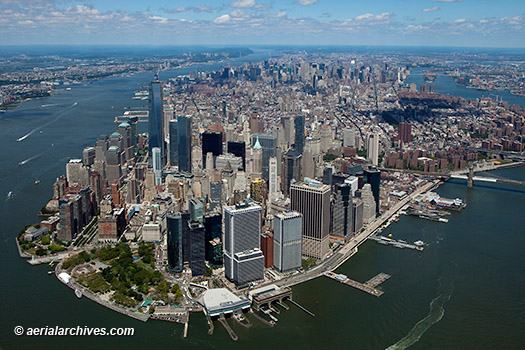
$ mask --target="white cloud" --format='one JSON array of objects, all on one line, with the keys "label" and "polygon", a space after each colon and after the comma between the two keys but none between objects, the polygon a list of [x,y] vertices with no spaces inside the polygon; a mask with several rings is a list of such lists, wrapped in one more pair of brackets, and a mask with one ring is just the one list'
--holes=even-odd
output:
[{"label": "white cloud", "polygon": [[458,19],[454,21],[454,23],[461,24],[461,23],[465,23],[466,21],[466,19],[462,18],[460,19]]},{"label": "white cloud", "polygon": [[230,6],[237,8],[252,8],[256,6],[256,1],[254,0],[236,0],[232,2],[231,1]]},{"label": "white cloud", "polygon": [[435,6],[431,8],[426,8],[421,11],[423,12],[434,12],[439,10],[440,8],[437,6]]},{"label": "white cloud", "polygon": [[224,14],[216,18],[213,22],[214,23],[219,24],[223,24],[229,22],[230,22],[231,18],[232,17],[228,14]]},{"label": "white cloud", "polygon": [[308,6],[314,4],[318,2],[318,0],[297,0],[298,4],[302,6]]}]

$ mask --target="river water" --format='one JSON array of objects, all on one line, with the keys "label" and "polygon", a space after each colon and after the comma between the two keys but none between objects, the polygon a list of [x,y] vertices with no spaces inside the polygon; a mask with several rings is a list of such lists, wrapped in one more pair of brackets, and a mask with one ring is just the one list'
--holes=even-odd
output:
[{"label": "river water", "polygon": [[[2,221],[0,228],[1,303],[0,330],[0,346],[1,350],[14,348],[57,349],[71,347],[78,349],[111,348],[143,349],[154,344],[164,347],[201,348],[287,348],[406,349],[521,349],[525,341],[524,259],[525,243],[523,210],[524,188],[501,184],[496,188],[477,186],[468,190],[464,184],[447,183],[437,191],[445,197],[465,199],[468,204],[466,209],[451,216],[449,223],[438,223],[412,217],[403,217],[384,232],[399,239],[422,240],[430,244],[424,252],[401,250],[367,241],[358,253],[336,271],[362,283],[382,271],[393,276],[380,287],[386,294],[377,298],[324,277],[293,287],[294,299],[317,315],[314,319],[292,305],[290,311],[280,312],[278,326],[269,328],[252,319],[253,327],[247,330],[230,322],[240,339],[234,344],[219,323],[215,323],[215,334],[208,336],[206,320],[202,314],[191,314],[188,338],[183,340],[181,325],[158,321],[139,322],[114,312],[84,298],[79,300],[52,275],[47,275],[48,265],[32,267],[17,256],[14,236],[24,225],[38,221],[36,214],[52,194],[51,186],[55,178],[65,172],[65,163],[71,158],[80,157],[82,148],[93,144],[99,134],[113,132],[113,118],[127,106],[139,106],[143,101],[130,100],[134,91],[147,83],[151,77],[150,72],[129,77],[111,78],[79,86],[46,99],[25,102],[19,109],[0,115],[0,137],[4,142],[0,156],[0,210]],[[135,327],[134,337],[16,337],[12,329],[17,325],[25,327],[84,327]],[[492,171],[489,175],[525,181],[525,168]],[[193,68],[161,73],[162,79],[193,70]],[[14,191],[14,199],[4,200],[7,191]],[[265,54],[248,58],[255,60],[267,58]],[[21,143],[15,140],[29,134]],[[16,165],[27,160],[23,166]]]}]

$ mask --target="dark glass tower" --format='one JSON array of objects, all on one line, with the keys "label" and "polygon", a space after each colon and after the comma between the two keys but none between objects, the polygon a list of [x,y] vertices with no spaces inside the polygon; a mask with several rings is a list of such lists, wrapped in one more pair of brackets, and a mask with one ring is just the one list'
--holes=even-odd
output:
[{"label": "dark glass tower", "polygon": [[192,271],[193,276],[203,275],[206,269],[205,264],[205,232],[204,225],[200,222],[196,221],[192,221],[188,223],[189,227],[191,252],[190,255],[190,267]]},{"label": "dark glass tower", "polygon": [[269,182],[269,159],[272,157],[277,157],[277,140],[276,135],[268,134],[253,134],[252,139],[252,148],[258,139],[261,146],[262,152],[262,176],[265,181]]},{"label": "dark glass tower", "polygon": [[163,116],[163,106],[162,85],[157,74],[155,74],[154,80],[150,83],[149,92],[149,126],[148,130],[149,134],[149,156],[152,157],[152,149],[156,147],[161,148],[161,154],[162,164],[165,165],[165,155],[166,155],[164,143]]},{"label": "dark glass tower", "polygon": [[168,262],[170,269],[177,273],[182,272],[183,266],[183,254],[182,250],[183,246],[182,241],[182,218],[180,213],[169,213],[167,216],[167,220],[168,238],[167,242],[168,250]]},{"label": "dark glass tower", "polygon": [[222,133],[218,132],[204,132],[202,135],[202,148],[203,166],[204,170],[206,167],[206,157],[207,153],[211,152],[213,154],[214,160],[217,156],[222,154]]},{"label": "dark glass tower", "polygon": [[178,140],[178,124],[177,120],[170,120],[169,123],[169,163],[172,166],[177,166],[178,164],[178,155],[179,151]]},{"label": "dark glass tower", "polygon": [[380,185],[381,173],[377,168],[373,167],[369,167],[368,169],[363,169],[365,183],[370,183],[374,199],[376,203],[376,214],[379,215],[380,201]]},{"label": "dark glass tower", "polygon": [[351,190],[351,186],[348,184],[338,184],[334,186],[332,213],[332,234],[338,237],[342,238],[347,242],[353,234],[353,204]]},{"label": "dark glass tower", "polygon": [[179,171],[191,172],[192,164],[192,125],[191,116],[178,116],[177,120],[178,128],[178,161]]},{"label": "dark glass tower", "polygon": [[303,116],[295,116],[294,118],[295,136],[295,149],[301,154],[303,153],[305,144],[305,131],[304,133],[305,125],[305,117]]},{"label": "dark glass tower", "polygon": [[228,153],[230,153],[238,157],[242,157],[242,163],[243,169],[241,170],[245,171],[246,166],[245,161],[246,155],[246,151],[245,142],[228,141],[227,145],[227,149]]}]

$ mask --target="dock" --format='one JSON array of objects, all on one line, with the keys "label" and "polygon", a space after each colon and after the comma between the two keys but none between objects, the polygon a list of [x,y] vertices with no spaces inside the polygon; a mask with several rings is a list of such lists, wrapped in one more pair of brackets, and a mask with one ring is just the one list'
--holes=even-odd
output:
[{"label": "dock", "polygon": [[411,244],[405,241],[396,240],[386,237],[373,235],[367,238],[377,242],[384,245],[391,245],[397,248],[404,249],[404,248],[417,250],[419,251],[423,251],[425,247],[412,244]]},{"label": "dock", "polygon": [[223,315],[221,315],[218,320],[221,323],[228,333],[233,341],[237,341],[238,339],[238,337],[233,330],[229,325],[227,322],[227,321]]},{"label": "dock", "polygon": [[391,277],[389,274],[381,273],[364,283],[361,283],[353,280],[344,275],[340,274],[336,274],[328,271],[324,273],[324,275],[337,281],[355,288],[368,293],[377,297],[381,296],[384,292],[380,290],[376,289],[377,286],[385,281]]},{"label": "dock", "polygon": [[290,302],[308,314],[313,317],[315,317],[315,314],[314,314],[296,302],[291,299],[289,299],[289,303]]}]

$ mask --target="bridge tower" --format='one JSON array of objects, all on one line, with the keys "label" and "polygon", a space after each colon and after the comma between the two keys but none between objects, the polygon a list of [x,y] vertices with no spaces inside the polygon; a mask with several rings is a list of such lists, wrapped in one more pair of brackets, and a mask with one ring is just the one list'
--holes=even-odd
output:
[{"label": "bridge tower", "polygon": [[472,188],[473,186],[474,168],[473,164],[469,165],[469,171],[468,175],[467,186],[468,188]]}]

